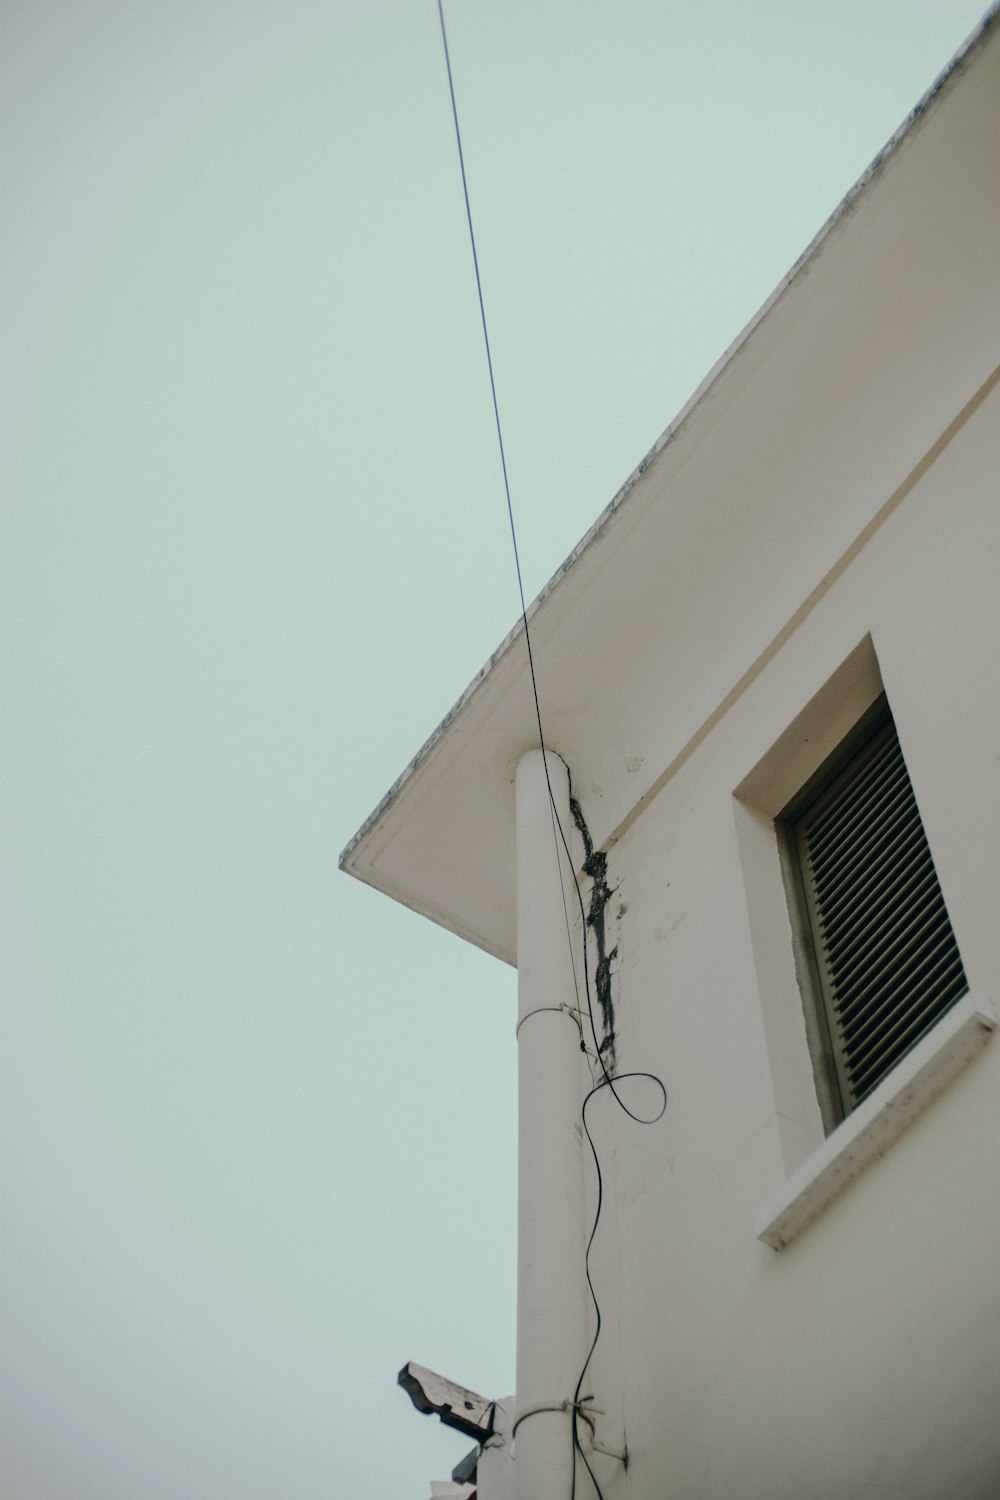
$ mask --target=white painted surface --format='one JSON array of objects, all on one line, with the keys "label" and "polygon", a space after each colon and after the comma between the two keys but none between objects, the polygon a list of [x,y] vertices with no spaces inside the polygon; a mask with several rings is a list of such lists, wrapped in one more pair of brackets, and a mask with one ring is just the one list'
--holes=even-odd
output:
[{"label": "white painted surface", "polygon": [[518,1046],[519,1070],[518,1293],[515,1465],[518,1500],[563,1500],[571,1481],[571,1415],[559,1405],[572,1401],[586,1351],[583,1170],[579,1122],[580,1094],[580,1046],[573,954],[579,927],[573,916],[576,899],[569,868],[559,844],[552,803],[568,840],[572,829],[567,768],[557,754],[531,750],[517,768]]},{"label": "white painted surface", "polygon": [[671,1091],[662,1133],[607,1122],[616,1224],[596,1245],[595,1282],[626,1357],[599,1352],[594,1382],[599,1401],[622,1384],[633,1493],[713,1497],[960,1497],[988,1500],[1000,1479],[1000,1048],[987,1044],[778,1255],[755,1240],[754,1224],[765,1205],[795,1190],[795,1172],[822,1144],[775,837],[768,813],[734,796],[798,722],[811,727],[800,746],[821,760],[828,748],[810,707],[818,697],[836,721],[847,691],[841,669],[870,638],[877,671],[852,673],[860,704],[884,682],[974,997],[996,995],[1000,972],[997,850],[1000,846],[1000,698],[998,680],[1000,515],[997,484],[1000,393],[994,390],[741,695],[728,706],[611,851],[609,878],[626,910],[616,932],[623,956],[615,990],[620,1065],[658,1070]]},{"label": "white painted surface", "polygon": [[899,1063],[866,1101],[851,1113],[791,1176],[778,1196],[757,1218],[756,1237],[776,1250],[784,1248],[858,1175],[887,1150],[903,1131],[979,1052],[996,1029],[996,1014],[987,1003],[967,993],[917,1046]]}]

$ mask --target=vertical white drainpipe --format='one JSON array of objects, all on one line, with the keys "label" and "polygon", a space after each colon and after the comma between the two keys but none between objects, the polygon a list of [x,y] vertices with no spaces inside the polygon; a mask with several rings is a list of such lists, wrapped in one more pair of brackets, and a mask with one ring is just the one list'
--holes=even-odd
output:
[{"label": "vertical white drainpipe", "polygon": [[[580,1034],[574,1018],[559,1006],[576,1006],[572,954],[567,933],[567,911],[575,943],[579,929],[573,922],[576,898],[564,853],[557,851],[542,752],[538,749],[521,757],[516,777],[519,1114],[517,1383],[515,1418],[534,1408],[571,1402],[586,1351],[583,1166],[580,1132]],[[567,1500],[572,1470],[571,1411],[533,1414],[518,1425],[515,1441],[516,1492],[520,1500]],[[557,810],[569,839],[569,776],[563,760],[549,750],[548,767]]]}]

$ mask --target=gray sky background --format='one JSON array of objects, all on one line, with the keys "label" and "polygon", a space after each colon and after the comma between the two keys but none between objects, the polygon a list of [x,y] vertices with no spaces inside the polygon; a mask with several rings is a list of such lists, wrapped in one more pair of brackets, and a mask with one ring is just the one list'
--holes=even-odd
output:
[{"label": "gray sky background", "polygon": [[[336,855],[516,618],[517,600],[434,0],[7,0],[3,7],[5,859],[3,1298],[3,1493],[11,1500],[299,1500],[361,1495],[422,1498],[469,1445],[411,1410],[394,1375],[412,1357],[490,1395],[513,1387],[515,1239],[514,973],[336,872]],[[702,4],[615,0],[450,0],[449,27],[526,583],[537,592],[978,20],[983,0],[718,0]]]}]

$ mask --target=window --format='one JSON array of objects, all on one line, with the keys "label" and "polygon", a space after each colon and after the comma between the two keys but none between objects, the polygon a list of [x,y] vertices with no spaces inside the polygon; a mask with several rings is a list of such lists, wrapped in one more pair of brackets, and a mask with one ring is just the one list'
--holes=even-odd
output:
[{"label": "window", "polygon": [[888,705],[883,695],[780,815],[788,892],[797,939],[797,963],[822,1115],[827,1133],[858,1105],[969,988]]}]

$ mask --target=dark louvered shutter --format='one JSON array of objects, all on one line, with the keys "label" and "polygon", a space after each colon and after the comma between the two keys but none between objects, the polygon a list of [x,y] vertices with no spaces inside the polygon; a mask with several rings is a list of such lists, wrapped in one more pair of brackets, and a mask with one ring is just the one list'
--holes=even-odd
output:
[{"label": "dark louvered shutter", "polygon": [[968,988],[963,967],[893,723],[889,717],[794,821],[793,830],[838,1084],[845,1113],[857,1105]]}]

